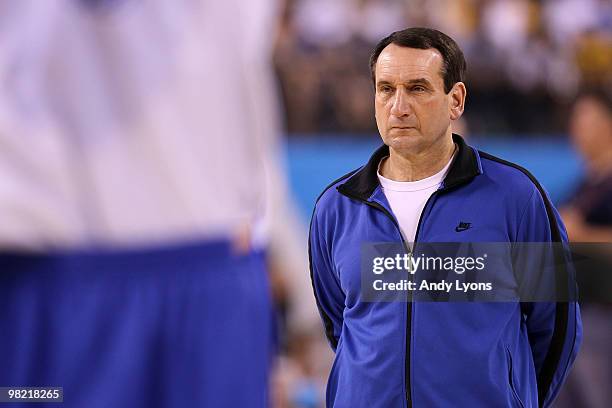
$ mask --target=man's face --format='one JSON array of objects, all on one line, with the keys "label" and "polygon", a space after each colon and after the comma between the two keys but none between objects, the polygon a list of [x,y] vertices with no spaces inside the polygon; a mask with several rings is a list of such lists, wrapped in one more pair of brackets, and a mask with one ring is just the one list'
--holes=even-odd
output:
[{"label": "man's face", "polygon": [[604,106],[597,100],[587,96],[579,99],[574,106],[570,119],[570,133],[574,143],[587,160],[594,160],[603,153],[611,149],[612,143],[612,119]]},{"label": "man's face", "polygon": [[390,44],[379,55],[375,68],[375,113],[377,126],[385,144],[398,151],[405,151],[415,153],[426,150],[441,140],[448,133],[451,120],[457,119],[463,111],[463,101],[460,101],[461,107],[458,117],[452,107],[458,102],[453,100],[453,90],[448,95],[444,91],[444,83],[441,72],[443,59],[440,53],[435,49],[416,49]]}]

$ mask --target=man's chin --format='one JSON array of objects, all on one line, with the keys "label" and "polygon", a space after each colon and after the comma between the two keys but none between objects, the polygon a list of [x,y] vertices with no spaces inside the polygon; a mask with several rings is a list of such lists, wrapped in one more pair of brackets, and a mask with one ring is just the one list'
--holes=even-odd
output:
[{"label": "man's chin", "polygon": [[387,145],[392,148],[396,150],[400,150],[409,148],[413,148],[418,145],[422,142],[421,136],[416,129],[411,128],[405,131],[402,128],[401,131],[394,132],[390,132],[387,136]]}]

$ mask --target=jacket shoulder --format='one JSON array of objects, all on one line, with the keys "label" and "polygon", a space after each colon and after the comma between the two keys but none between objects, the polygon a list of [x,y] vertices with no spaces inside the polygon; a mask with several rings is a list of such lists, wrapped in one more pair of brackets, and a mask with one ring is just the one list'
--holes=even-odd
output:
[{"label": "jacket shoulder", "polygon": [[484,173],[494,182],[499,184],[506,191],[512,195],[519,197],[523,196],[530,197],[535,191],[539,191],[543,198],[547,196],[546,192],[534,175],[525,168],[517,164],[479,150],[479,154]]},{"label": "jacket shoulder", "polygon": [[361,169],[361,167],[347,173],[333,181],[323,189],[316,200],[315,205],[315,212],[327,207],[332,206],[336,200],[340,199],[340,194],[336,188],[344,182],[359,170]]}]

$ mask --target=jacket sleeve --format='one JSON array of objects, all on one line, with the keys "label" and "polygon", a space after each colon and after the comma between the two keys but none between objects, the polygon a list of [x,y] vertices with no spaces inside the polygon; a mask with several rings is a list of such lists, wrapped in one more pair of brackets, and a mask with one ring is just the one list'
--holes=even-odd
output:
[{"label": "jacket sleeve", "polygon": [[309,258],[311,279],[318,310],[324,324],[325,333],[332,349],[336,352],[341,332],[345,297],[340,285],[331,256],[331,234],[327,233],[325,218],[319,212],[316,207],[311,221],[309,237]]},{"label": "jacket sleeve", "polygon": [[[537,375],[539,407],[549,407],[558,393],[576,357],[582,337],[582,331],[579,307],[574,296],[553,302],[540,302],[522,303],[521,306],[525,319]],[[533,192],[519,220],[517,242],[559,242],[563,244],[558,246],[567,246],[567,233],[558,213],[549,200],[545,192],[539,186]],[[555,285],[567,285],[564,290],[569,291],[575,289],[574,269],[567,252],[563,251],[558,261],[554,262],[554,273],[553,280]]]}]

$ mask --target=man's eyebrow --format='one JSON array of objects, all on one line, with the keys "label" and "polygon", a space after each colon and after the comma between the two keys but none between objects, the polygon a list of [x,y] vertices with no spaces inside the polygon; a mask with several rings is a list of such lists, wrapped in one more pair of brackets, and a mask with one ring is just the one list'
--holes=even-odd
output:
[{"label": "man's eyebrow", "polygon": [[377,86],[386,85],[392,85],[389,81],[383,80],[381,80],[376,83]]},{"label": "man's eyebrow", "polygon": [[[417,79],[412,79],[405,82],[404,84],[412,85],[419,84],[425,85],[431,87],[432,86],[430,81],[425,78],[415,78]],[[378,80],[376,84],[377,86],[388,85],[392,85],[390,81],[384,80]]]},{"label": "man's eyebrow", "polygon": [[415,84],[422,84],[424,85],[431,86],[431,85],[430,81],[425,78],[416,78],[418,79],[413,79],[406,82],[408,84],[414,85]]}]

